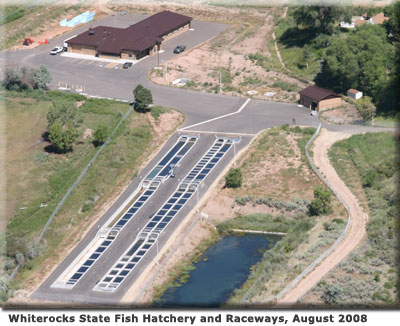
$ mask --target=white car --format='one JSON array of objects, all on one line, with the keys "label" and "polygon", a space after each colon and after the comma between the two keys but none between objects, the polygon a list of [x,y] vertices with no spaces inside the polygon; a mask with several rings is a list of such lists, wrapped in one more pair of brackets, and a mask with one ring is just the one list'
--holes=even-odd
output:
[{"label": "white car", "polygon": [[63,47],[57,46],[59,47],[56,47],[50,51],[51,56],[52,55],[55,55],[62,52],[63,51]]}]

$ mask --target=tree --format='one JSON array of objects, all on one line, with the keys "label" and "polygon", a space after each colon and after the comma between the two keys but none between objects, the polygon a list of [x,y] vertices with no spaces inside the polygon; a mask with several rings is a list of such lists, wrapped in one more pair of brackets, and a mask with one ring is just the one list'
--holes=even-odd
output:
[{"label": "tree", "polygon": [[339,20],[343,20],[349,22],[351,21],[351,11],[350,13],[347,7],[335,5],[336,6],[326,6],[304,5],[296,8],[293,14],[293,16],[297,24],[313,28],[317,34],[321,33],[331,35],[335,28],[335,23]]},{"label": "tree", "polygon": [[135,103],[135,109],[140,112],[144,112],[148,109],[149,105],[153,103],[152,92],[140,84],[134,89],[133,93],[135,98],[136,105]]},{"label": "tree", "polygon": [[68,124],[75,128],[79,127],[83,121],[81,113],[73,103],[66,101],[54,101],[52,106],[47,114],[48,124],[49,127],[56,122],[59,122],[63,126]]},{"label": "tree", "polygon": [[353,31],[348,33],[346,38],[341,37],[340,35],[332,37],[330,46],[327,49],[323,58],[321,71],[316,78],[316,83],[320,86],[326,87],[340,93],[344,93],[350,88],[354,88],[364,92],[364,94],[372,97],[375,101],[383,90],[387,86],[390,79],[390,73],[395,67],[395,47],[387,40],[386,31],[382,26],[378,25],[364,24]]},{"label": "tree", "polygon": [[43,64],[39,66],[39,68],[34,70],[32,79],[33,83],[35,89],[47,89],[47,85],[52,79],[52,78],[47,68],[47,66]]},{"label": "tree", "polygon": [[356,108],[360,114],[364,122],[366,122],[370,121],[374,118],[376,113],[376,109],[375,105],[371,102],[371,98],[367,96],[364,97],[356,101],[355,104]]},{"label": "tree", "polygon": [[231,168],[228,173],[225,177],[225,187],[230,188],[236,188],[241,187],[242,181],[242,176],[241,169],[239,168]]},{"label": "tree", "polygon": [[72,150],[72,145],[76,138],[78,137],[78,133],[76,129],[70,125],[64,126],[59,122],[54,122],[49,128],[49,139],[51,143],[55,148],[59,152],[64,153],[68,151]]},{"label": "tree", "polygon": [[4,78],[2,82],[4,88],[8,90],[20,91],[22,89],[22,85],[20,76],[19,71],[11,68],[6,68],[4,74]]},{"label": "tree", "polygon": [[48,70],[45,65],[40,65],[38,69],[32,69],[22,66],[19,70],[11,68],[7,68],[4,74],[4,78],[2,81],[3,87],[9,90],[19,91],[29,89],[47,89],[47,85],[52,79]]},{"label": "tree", "polygon": [[311,216],[321,215],[328,214],[331,210],[330,204],[331,202],[331,192],[327,189],[320,185],[314,188],[314,198],[310,204],[309,205],[309,212]]},{"label": "tree", "polygon": [[94,142],[95,146],[97,146],[103,144],[107,140],[108,134],[108,128],[104,125],[99,125],[96,129],[94,133]]}]

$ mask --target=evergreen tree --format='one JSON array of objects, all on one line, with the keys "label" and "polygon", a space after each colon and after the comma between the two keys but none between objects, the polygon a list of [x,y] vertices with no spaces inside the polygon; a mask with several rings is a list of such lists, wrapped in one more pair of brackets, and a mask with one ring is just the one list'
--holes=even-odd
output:
[{"label": "evergreen tree", "polygon": [[135,103],[135,109],[140,112],[145,112],[149,107],[149,105],[153,103],[152,92],[140,84],[134,89],[133,93],[135,98],[136,105]]}]

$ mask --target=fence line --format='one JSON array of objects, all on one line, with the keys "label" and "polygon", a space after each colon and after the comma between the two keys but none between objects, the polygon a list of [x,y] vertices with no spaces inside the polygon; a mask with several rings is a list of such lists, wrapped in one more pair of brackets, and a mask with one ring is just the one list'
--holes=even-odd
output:
[{"label": "fence line", "polygon": [[[343,199],[334,189],[327,180],[322,174],[315,166],[310,156],[308,151],[309,147],[318,135],[320,131],[322,124],[320,123],[316,131],[306,144],[305,149],[306,156],[309,163],[312,169],[317,175],[334,194],[343,205],[348,213],[348,220],[345,228],[341,235],[337,238],[335,242],[312,263],[300,274],[289,284],[276,295],[272,300],[276,300],[281,298],[292,289],[307,275],[321,262],[338,246],[347,233],[350,223],[351,219],[350,210],[347,204]],[[240,301],[241,304],[247,301],[249,296],[264,274],[263,272],[253,284],[250,288],[245,294]],[[299,301],[302,299],[300,297]]]},{"label": "fence line", "polygon": [[[40,234],[38,238],[35,240],[34,245],[37,246],[42,239],[49,226],[62,206],[87,172],[89,168],[95,161],[99,155],[104,149],[110,141],[114,135],[116,131],[122,123],[130,114],[133,110],[132,106],[127,112],[121,119],[106,140],[99,149],[82,171],[75,182],[73,184],[68,190],[56,207],[47,221]],[[10,275],[9,278],[11,281],[15,276],[20,266],[19,263]]]}]

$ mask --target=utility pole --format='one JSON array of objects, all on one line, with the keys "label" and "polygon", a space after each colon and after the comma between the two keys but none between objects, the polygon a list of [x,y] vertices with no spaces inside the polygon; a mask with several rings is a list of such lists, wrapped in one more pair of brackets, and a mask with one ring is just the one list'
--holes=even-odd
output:
[{"label": "utility pole", "polygon": [[168,70],[168,65],[166,62],[166,67],[165,78],[166,82],[168,78],[168,76],[167,78]]}]

